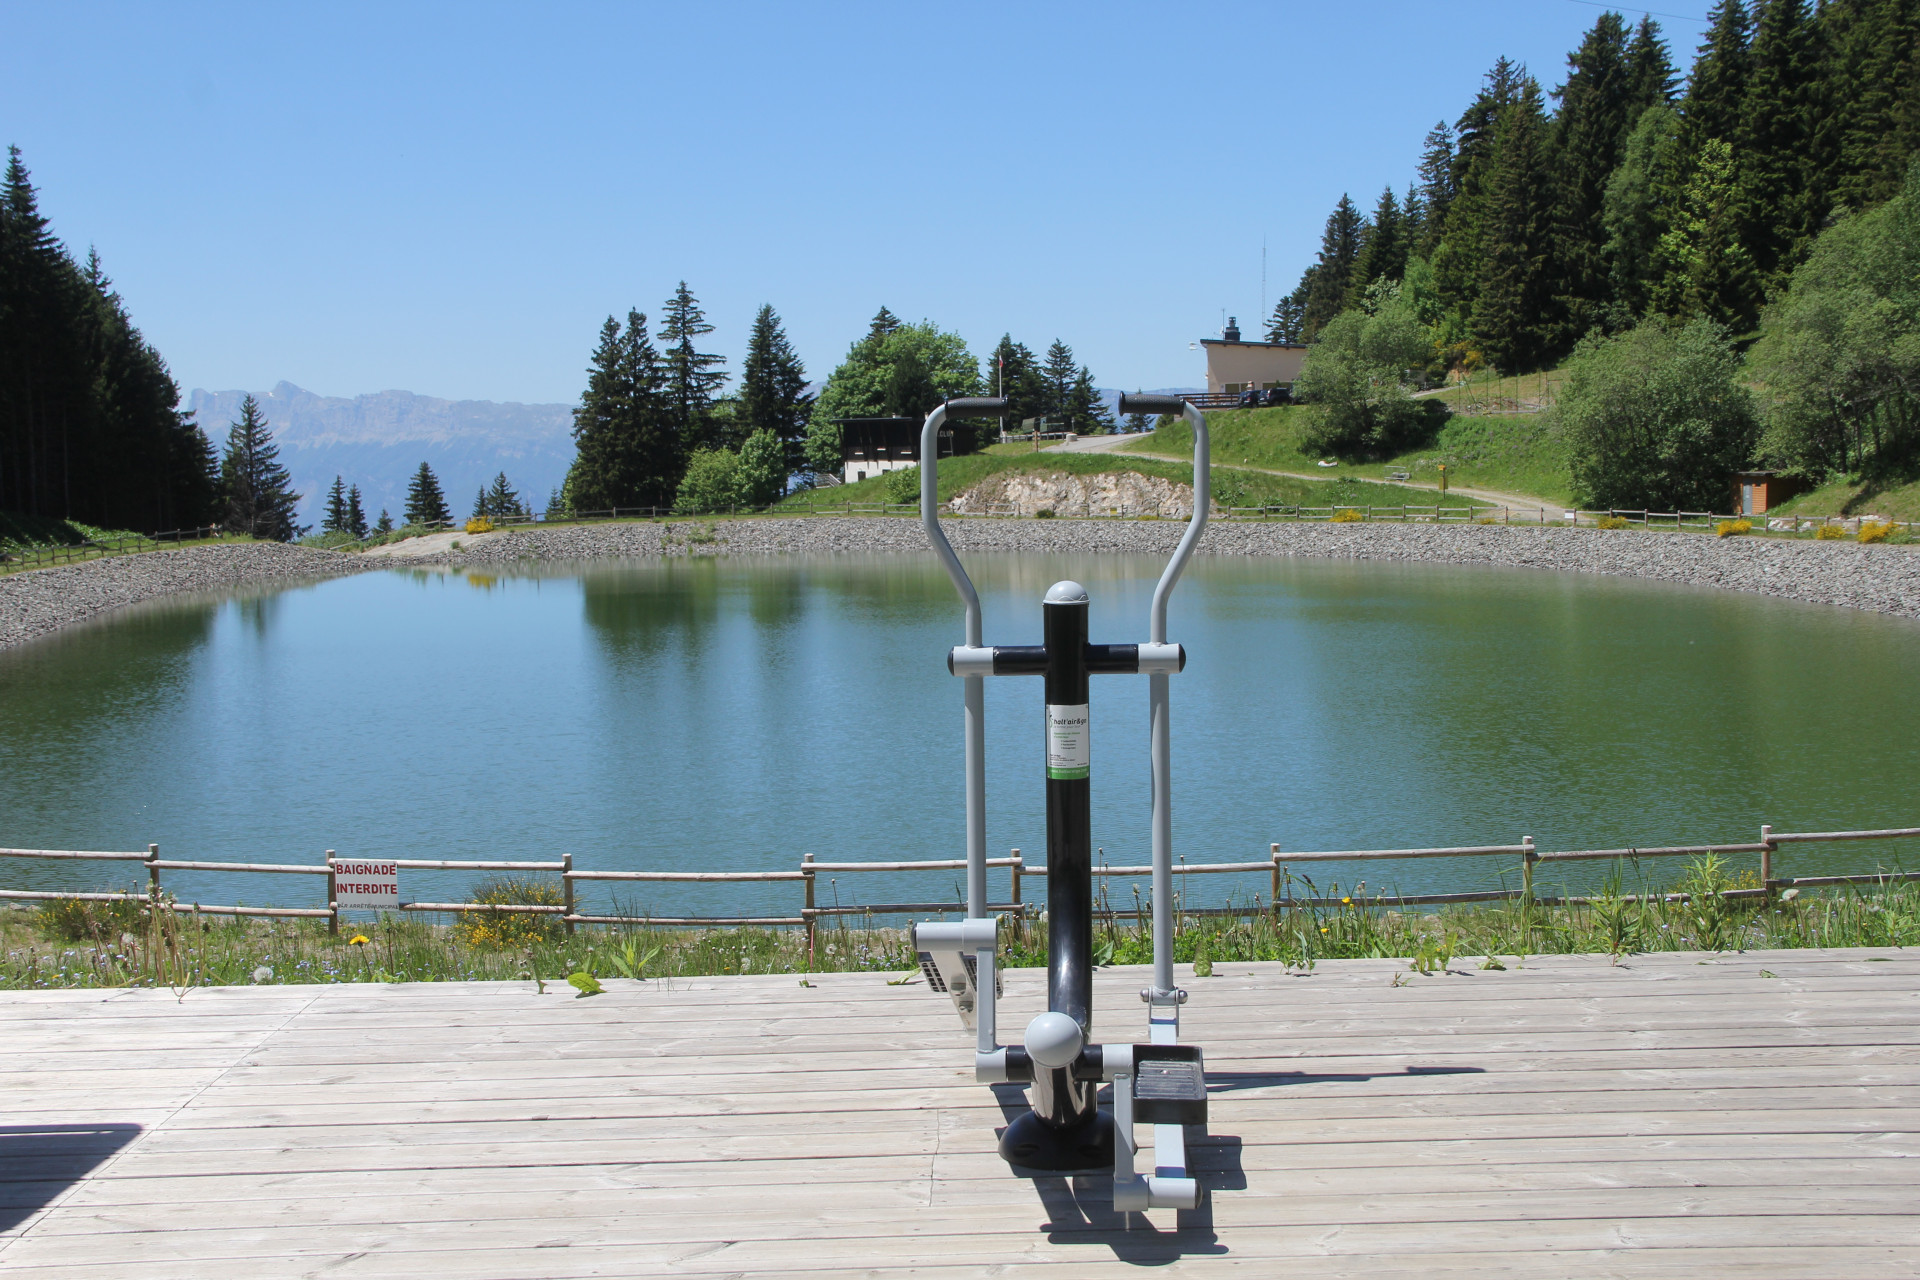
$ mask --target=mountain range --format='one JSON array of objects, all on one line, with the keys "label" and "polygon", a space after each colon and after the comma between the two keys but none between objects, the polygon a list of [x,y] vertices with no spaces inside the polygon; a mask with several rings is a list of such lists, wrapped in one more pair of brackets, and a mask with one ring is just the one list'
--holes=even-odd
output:
[{"label": "mountain range", "polygon": [[[542,510],[552,489],[559,487],[574,456],[571,405],[451,401],[395,389],[348,398],[317,395],[282,380],[269,392],[255,394],[301,498],[299,522],[318,526],[334,476],[359,486],[370,522],[385,508],[400,523],[409,482],[423,460],[431,464],[456,519],[466,517],[475,493],[503,470],[527,503]],[[245,392],[194,390],[188,396],[188,406],[217,449],[223,448],[229,424],[237,419]]]}]

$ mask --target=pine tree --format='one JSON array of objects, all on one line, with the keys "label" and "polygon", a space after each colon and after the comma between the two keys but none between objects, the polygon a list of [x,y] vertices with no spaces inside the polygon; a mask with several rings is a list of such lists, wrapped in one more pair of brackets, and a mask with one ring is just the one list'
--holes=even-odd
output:
[{"label": "pine tree", "polygon": [[1625,24],[1619,15],[1609,11],[1601,16],[1569,59],[1569,77],[1558,93],[1560,106],[1555,122],[1552,269],[1557,333],[1552,342],[1554,354],[1562,353],[1606,315],[1611,298],[1611,279],[1605,252],[1607,233],[1603,216],[1607,186],[1620,162],[1628,134],[1632,91]]},{"label": "pine tree", "polygon": [[350,532],[350,521],[345,486],[342,477],[337,474],[328,495],[321,528],[324,533]]},{"label": "pine tree", "polygon": [[799,463],[797,448],[805,436],[812,406],[804,368],[771,305],[763,305],[756,317],[743,367],[740,402],[747,432],[769,431],[783,444],[789,472]]},{"label": "pine tree", "polygon": [[490,512],[486,489],[483,485],[476,493],[476,499],[469,517],[470,521],[487,518]]},{"label": "pine tree", "polygon": [[264,540],[291,541],[304,530],[293,519],[301,495],[292,491],[287,470],[280,463],[267,421],[256,400],[249,394],[242,401],[240,419],[231,425],[223,461],[221,483],[227,504],[226,527]]},{"label": "pine tree", "polygon": [[383,508],[377,521],[373,528],[372,532],[383,535],[390,533],[394,530],[394,523],[388,511]]},{"label": "pine tree", "polygon": [[1366,225],[1362,246],[1354,264],[1352,288],[1357,293],[1379,280],[1397,281],[1404,275],[1408,253],[1408,244],[1404,217],[1390,185],[1383,192],[1372,216]]},{"label": "pine tree", "polygon": [[357,538],[365,538],[368,534],[369,528],[361,494],[357,484],[349,487],[347,498],[347,529]]},{"label": "pine tree", "polygon": [[1705,42],[1699,48],[1681,111],[1688,154],[1697,156],[1710,139],[1735,140],[1740,134],[1740,115],[1745,108],[1749,68],[1748,42],[1751,22],[1742,0],[1720,0],[1709,14],[1710,28]]},{"label": "pine tree", "polygon": [[868,342],[877,344],[901,327],[902,323],[884,304],[872,319],[867,337]]},{"label": "pine tree", "polygon": [[675,499],[687,459],[678,430],[679,406],[670,399],[663,365],[648,335],[645,314],[629,310],[625,329],[611,316],[605,321],[590,366],[587,388],[574,414],[575,457],[563,489],[572,511],[598,511],[627,507],[670,507]]},{"label": "pine tree", "polygon": [[1647,108],[1655,105],[1670,106],[1674,100],[1678,78],[1672,65],[1670,52],[1659,25],[1650,15],[1643,15],[1626,53],[1627,67],[1629,128]]},{"label": "pine tree", "polygon": [[1886,199],[1898,192],[1910,157],[1920,148],[1920,101],[1920,4],[1912,0],[1829,0],[1819,14],[1824,33],[1816,148],[1822,159],[1823,185],[1842,204],[1858,208]]},{"label": "pine tree", "polygon": [[521,497],[510,483],[502,470],[497,475],[485,493],[486,514],[491,518],[509,518],[522,515],[524,511]]},{"label": "pine tree", "polygon": [[1049,348],[1041,374],[1045,389],[1045,404],[1044,415],[1053,426],[1070,431],[1075,429],[1071,422],[1070,395],[1078,370],[1072,350],[1059,339],[1055,339]]},{"label": "pine tree", "polygon": [[1739,133],[1734,139],[1743,223],[1741,238],[1764,282],[1783,286],[1829,207],[1822,174],[1810,171],[1816,65],[1810,21],[1803,0],[1767,0],[1756,6],[1756,25],[1748,53],[1749,71]]},{"label": "pine tree", "polygon": [[1548,309],[1552,281],[1549,269],[1552,200],[1547,151],[1546,123],[1539,86],[1531,77],[1523,77],[1518,96],[1500,120],[1496,165],[1491,180],[1483,240],[1486,250],[1472,322],[1474,335],[1484,353],[1500,369],[1513,374],[1537,369],[1551,352]]},{"label": "pine tree", "polygon": [[1439,300],[1453,330],[1462,332],[1470,325],[1486,255],[1482,242],[1496,154],[1496,138],[1501,120],[1518,95],[1524,70],[1503,56],[1488,73],[1480,91],[1455,126],[1456,143],[1452,172],[1452,197],[1441,233],[1431,258]]},{"label": "pine tree", "polygon": [[988,371],[989,385],[994,388],[994,394],[1008,400],[1006,419],[1015,427],[1027,420],[1046,416],[1048,409],[1048,391],[1034,353],[1023,344],[1014,342],[1009,335],[1004,335],[989,358]]},{"label": "pine tree", "polygon": [[1113,416],[1095,386],[1089,368],[1083,365],[1078,370],[1067,398],[1067,430],[1081,434],[1112,434],[1115,428]]},{"label": "pine tree", "polygon": [[427,462],[422,461],[409,486],[404,516],[408,526],[446,524],[451,522],[451,514],[436,476]]},{"label": "pine tree", "polygon": [[1430,257],[1443,232],[1449,208],[1455,194],[1453,130],[1442,120],[1427,133],[1418,172],[1417,191],[1426,213],[1418,236],[1412,241],[1411,250],[1420,256]]},{"label": "pine tree", "polygon": [[675,433],[684,450],[718,445],[712,434],[709,418],[712,401],[727,380],[724,356],[697,351],[694,340],[714,331],[684,280],[679,283],[672,297],[665,303],[659,333],[661,348],[659,355]]},{"label": "pine tree", "polygon": [[1277,302],[1266,329],[1266,341],[1274,343],[1296,344],[1301,341],[1304,318],[1304,288],[1299,288]]},{"label": "pine tree", "polygon": [[1362,219],[1348,196],[1343,194],[1327,221],[1317,260],[1309,269],[1302,327],[1303,334],[1309,342],[1325,324],[1347,307],[1359,291],[1353,288],[1353,268],[1360,249]]},{"label": "pine tree", "polygon": [[38,196],[17,148],[10,148],[0,203],[0,508],[118,528],[171,529],[224,518],[217,499],[218,470],[211,443],[189,416],[178,411],[179,392],[163,360],[134,325],[94,251],[83,266],[76,264],[39,209]]}]

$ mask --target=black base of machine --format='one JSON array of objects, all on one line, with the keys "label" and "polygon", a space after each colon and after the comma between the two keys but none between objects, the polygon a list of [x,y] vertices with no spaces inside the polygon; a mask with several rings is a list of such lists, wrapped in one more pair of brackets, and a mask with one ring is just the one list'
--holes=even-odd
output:
[{"label": "black base of machine", "polygon": [[1111,1116],[1096,1109],[1087,1121],[1072,1129],[1055,1128],[1030,1111],[1021,1114],[1005,1130],[999,1143],[999,1155],[1017,1169],[1051,1173],[1104,1171],[1111,1172],[1114,1160],[1114,1136]]}]

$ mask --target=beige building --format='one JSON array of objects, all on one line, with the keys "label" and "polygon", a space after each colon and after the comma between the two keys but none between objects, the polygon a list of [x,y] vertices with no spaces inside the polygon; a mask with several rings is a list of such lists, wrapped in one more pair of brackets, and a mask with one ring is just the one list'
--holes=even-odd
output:
[{"label": "beige building", "polygon": [[1251,387],[1263,390],[1294,383],[1308,348],[1303,344],[1296,344],[1242,341],[1236,320],[1231,319],[1221,338],[1200,340],[1207,358],[1206,385],[1208,393],[1236,394]]}]

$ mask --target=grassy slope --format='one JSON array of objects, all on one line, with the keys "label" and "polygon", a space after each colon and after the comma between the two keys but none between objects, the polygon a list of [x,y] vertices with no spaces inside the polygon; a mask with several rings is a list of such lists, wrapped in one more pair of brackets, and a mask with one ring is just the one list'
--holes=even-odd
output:
[{"label": "grassy slope", "polygon": [[[1570,499],[1570,480],[1564,459],[1543,415],[1532,414],[1456,417],[1424,448],[1406,451],[1380,463],[1344,464],[1330,471],[1337,476],[1380,481],[1389,470],[1407,470],[1417,482],[1432,484],[1437,478],[1436,463],[1447,462],[1452,483],[1538,496],[1559,503]],[[1253,410],[1228,410],[1208,414],[1215,464],[1241,464],[1309,473],[1321,472],[1319,456],[1302,452],[1297,441],[1311,408],[1285,407]],[[1173,423],[1124,446],[1124,450],[1153,455],[1175,455],[1191,451],[1191,435],[1184,423]]]},{"label": "grassy slope", "polygon": [[1867,483],[1854,484],[1841,479],[1771,508],[1769,514],[1787,514],[1803,516],[1828,515],[1884,515],[1901,521],[1920,521],[1920,480],[1889,484]]},{"label": "grassy slope", "polygon": [[[1091,454],[1022,452],[1016,447],[996,447],[989,452],[941,461],[939,469],[939,497],[944,502],[994,474],[1007,471],[1085,475],[1134,472],[1188,484],[1192,478],[1191,464],[1145,457],[1124,452]],[[1302,506],[1431,504],[1432,494],[1402,486],[1370,483],[1357,476],[1328,481],[1308,481],[1214,467],[1215,501],[1221,505],[1298,505]],[[809,500],[824,505],[847,502],[880,502],[888,500],[885,476],[795,495],[784,506],[805,509]],[[1216,446],[1216,458],[1223,462],[1239,460],[1227,456]],[[1259,413],[1283,413],[1287,410],[1266,410]]]}]

